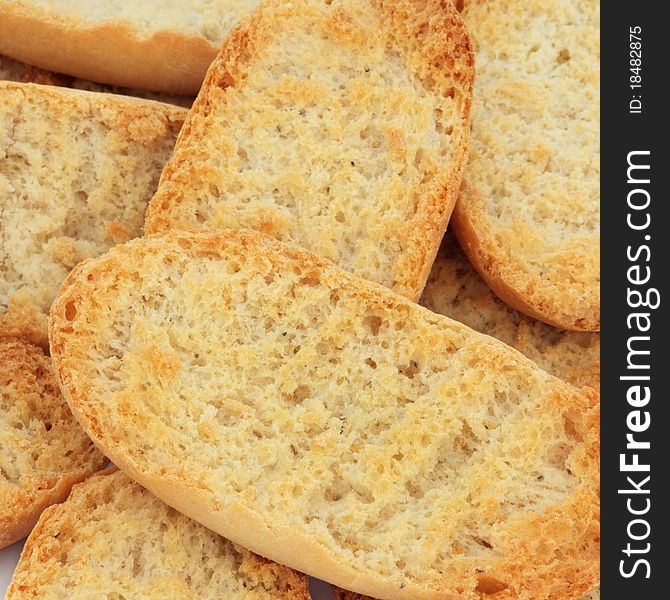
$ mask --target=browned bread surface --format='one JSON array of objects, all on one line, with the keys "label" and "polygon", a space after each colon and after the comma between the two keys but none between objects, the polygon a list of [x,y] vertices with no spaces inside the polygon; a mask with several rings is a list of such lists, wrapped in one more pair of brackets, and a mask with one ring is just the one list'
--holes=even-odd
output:
[{"label": "browned bread surface", "polygon": [[596,0],[571,1],[567,0],[465,0],[462,13],[475,43],[477,65],[469,159],[452,222],[457,235],[470,260],[490,286],[506,303],[534,318],[565,329],[600,331],[600,254],[599,125],[599,39],[600,3]]},{"label": "browned bread surface", "polygon": [[316,256],[253,231],[208,233],[173,232],[132,241],[77,267],[63,285],[51,312],[51,348],[62,386],[77,419],[119,467],[178,510],[257,553],[340,586],[380,598],[433,599],[451,597],[474,599],[492,592],[503,598],[576,597],[595,587],[599,579],[599,403],[594,391],[583,395],[504,344],[418,306],[384,288],[355,277]]},{"label": "browned bread surface", "polygon": [[416,301],[420,296],[458,193],[469,133],[469,115],[474,72],[470,40],[460,16],[448,0],[403,0],[390,3],[377,0],[308,0],[298,3],[285,0],[266,0],[260,9],[233,29],[212,66],[182,132],[147,213],[146,232],[155,233],[171,229],[252,228],[302,246],[363,277],[383,284]]},{"label": "browned bread surface", "polygon": [[74,419],[60,391],[50,360],[40,348],[23,341],[0,338],[0,549],[28,535],[44,508],[65,499],[73,485],[104,466],[106,459],[95,447]]},{"label": "browned bread surface", "polygon": [[45,69],[116,86],[177,94],[196,95],[211,62],[230,28],[258,4],[258,0],[195,0],[172,2],[161,0],[120,0],[101,2],[83,0],[0,0],[0,53]]},{"label": "browned bread surface", "polygon": [[26,543],[6,600],[65,598],[73,600],[96,598],[127,598],[163,600],[261,600],[275,598],[290,600],[309,600],[307,577],[256,555],[228,541],[172,509],[122,473],[113,471],[93,477],[74,487],[68,501],[46,510]]},{"label": "browned bread surface", "polygon": [[132,98],[39,85],[0,81],[0,335],[20,336],[47,348],[46,321],[50,305],[60,284],[72,267],[82,260],[100,254],[113,245],[141,234],[146,204],[156,188],[161,171],[169,156],[186,112],[183,108]]}]

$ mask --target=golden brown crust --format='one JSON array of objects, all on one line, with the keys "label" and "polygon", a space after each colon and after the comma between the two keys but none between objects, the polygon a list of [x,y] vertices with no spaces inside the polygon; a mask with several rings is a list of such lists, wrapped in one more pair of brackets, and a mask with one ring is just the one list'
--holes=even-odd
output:
[{"label": "golden brown crust", "polygon": [[[0,336],[16,337],[28,340],[48,350],[47,319],[49,304],[66,272],[83,258],[140,234],[144,209],[156,186],[159,175],[186,114],[184,108],[137,98],[10,81],[0,81],[0,117],[5,134],[0,150],[8,164],[22,159],[21,169],[7,169],[0,177],[0,300],[5,310],[0,309]],[[19,157],[25,145],[37,148],[30,159]],[[85,124],[87,130],[99,132],[97,138],[81,131]],[[31,237],[19,234],[26,227],[31,227]],[[69,151],[69,161],[64,163],[62,153]],[[44,237],[45,243],[33,241]]]},{"label": "golden brown crust", "polygon": [[20,299],[14,298],[10,298],[6,312],[0,313],[0,337],[17,338],[25,340],[39,346],[48,352],[48,316],[29,303],[23,303]]},{"label": "golden brown crust", "polygon": [[[0,400],[3,411],[0,417],[0,446],[2,450],[0,484],[0,549],[28,535],[45,507],[64,500],[73,486],[104,466],[106,458],[96,450],[75,422],[60,393],[50,360],[39,348],[21,340],[0,338]],[[67,451],[82,453],[65,460],[61,454]],[[32,452],[38,453],[33,459],[27,456]],[[17,434],[17,422],[22,424]],[[28,446],[24,441],[27,435],[29,440]]]},{"label": "golden brown crust", "polygon": [[[398,181],[405,191],[397,206],[383,208],[384,198],[371,196],[365,202],[375,210],[375,222],[384,211],[394,211],[400,215],[391,225],[384,224],[385,236],[380,240],[370,236],[353,240],[354,254],[367,244],[378,247],[377,255],[367,262],[378,263],[380,259],[391,264],[372,267],[368,264],[343,265],[337,258],[338,252],[323,240],[313,223],[286,225],[280,211],[272,212],[265,199],[258,205],[258,212],[241,218],[238,224],[224,223],[225,227],[254,228],[284,241],[292,241],[331,259],[365,278],[380,282],[412,300],[418,300],[456,201],[467,153],[474,68],[474,61],[469,35],[460,17],[448,0],[404,0],[388,4],[377,0],[367,0],[371,6],[365,8],[378,18],[387,44],[403,55],[404,68],[410,70],[435,103],[434,114],[451,111],[457,113],[452,129],[448,156],[420,150],[415,158],[407,159],[403,131],[386,132],[389,154],[397,154],[398,164],[393,166],[403,173],[420,164],[425,171],[415,176],[415,180]],[[238,170],[234,165],[219,167],[219,157],[228,152],[228,148],[208,147],[213,137],[235,136],[232,128],[220,133],[214,129],[227,115],[210,116],[219,110],[226,111],[226,96],[245,89],[250,75],[268,52],[273,37],[286,28],[286,22],[303,16],[307,9],[281,0],[269,0],[255,13],[241,22],[230,33],[204,82],[200,93],[179,136],[174,153],[163,173],[158,190],[147,211],[145,230],[148,233],[157,233],[169,229],[219,228],[198,214],[202,195],[209,191],[198,191],[195,186],[206,180],[210,187],[223,186]],[[360,54],[370,51],[355,28],[351,28],[351,8],[344,5],[333,8],[332,25],[329,34],[343,46],[358,45]],[[334,226],[344,236],[350,227],[355,232],[355,221],[362,217],[356,214],[345,214]],[[274,179],[280,189],[284,178],[301,179],[294,171]],[[292,81],[302,102],[310,93],[300,89],[300,80]],[[307,203],[312,206],[324,201],[321,197],[307,197]],[[251,181],[248,193],[253,196],[261,186]],[[395,256],[391,260],[382,245],[394,248]],[[327,198],[330,207],[341,199],[337,195]],[[309,154],[319,155],[319,145],[309,149]],[[245,140],[226,141],[226,144],[244,144]],[[430,153],[425,166],[421,163],[423,154]],[[398,196],[386,191],[393,204]],[[422,135],[434,136],[438,131],[423,132]],[[415,205],[410,215],[405,204]],[[445,108],[453,100],[457,109]],[[340,224],[347,218],[354,226]],[[227,203],[224,192],[219,206]],[[339,174],[331,173],[333,182]],[[376,222],[366,227],[374,229]]]},{"label": "golden brown crust", "polygon": [[[501,256],[500,249],[485,232],[485,226],[478,227],[473,222],[473,215],[478,210],[472,207],[471,200],[477,192],[471,192],[471,196],[466,200],[467,196],[461,195],[452,215],[453,228],[461,246],[481,276],[496,294],[509,306],[531,317],[553,326],[575,331],[600,331],[600,304],[599,289],[582,290],[579,296],[579,302],[567,303],[565,294],[548,292],[545,288],[546,280],[544,276],[525,272],[520,262],[516,263],[511,256]],[[593,261],[594,257],[587,247],[580,252],[575,251],[565,258],[573,264]]]},{"label": "golden brown crust", "polygon": [[210,63],[216,55],[217,47],[203,38],[195,36],[190,37],[167,31],[160,31],[146,39],[141,39],[135,31],[125,24],[110,24],[88,27],[74,19],[18,3],[3,2],[0,8],[0,53],[44,69],[94,81],[131,88],[137,88],[176,94],[192,95],[197,93]]},{"label": "golden brown crust", "polygon": [[[453,226],[460,243],[476,269],[500,298],[517,310],[556,327],[579,331],[600,331],[598,112],[598,39],[599,11],[597,2],[572,3],[562,0],[518,4],[504,0],[474,0],[461,3],[462,14],[470,27],[480,64],[476,89],[469,164],[453,216]],[[547,18],[557,33],[548,41],[545,36]],[[573,48],[572,41],[578,37],[582,42]]]},{"label": "golden brown crust", "polygon": [[[164,237],[151,236],[115,249],[102,258],[82,264],[66,280],[51,312],[50,339],[62,387],[78,420],[121,469],[178,510],[258,553],[331,582],[380,598],[434,599],[452,598],[477,599],[497,591],[496,598],[530,600],[579,598],[599,581],[599,401],[596,393],[587,390],[584,395],[540,371],[518,353],[459,324],[430,313],[380,287],[351,276],[318,257],[274,241],[256,232],[225,232],[205,234],[171,232]],[[578,441],[569,461],[569,476],[579,478],[577,487],[539,512],[522,512],[504,522],[505,536],[513,551],[489,559],[478,553],[476,571],[467,557],[449,554],[438,578],[430,571],[418,580],[381,577],[358,562],[354,566],[344,548],[258,512],[243,496],[213,496],[205,473],[195,465],[182,464],[176,469],[145,465],[146,445],[139,453],[121,441],[130,422],[150,432],[152,439],[159,439],[163,426],[150,418],[146,421],[135,395],[131,406],[120,397],[117,410],[126,415],[118,431],[107,421],[109,412],[88,377],[88,347],[103,342],[94,328],[105,327],[105,317],[96,304],[112,292],[125,294],[126,281],[138,283],[139,272],[153,272],[188,257],[188,261],[250,260],[276,275],[290,277],[294,269],[317,276],[315,299],[330,291],[340,295],[340,302],[360,302],[356,314],[384,305],[387,317],[396,311],[413,326],[423,322],[428,327],[418,335],[430,345],[443,343],[439,331],[449,331],[460,337],[456,347],[468,340],[478,346],[474,360],[480,368],[521,369],[516,381],[541,380],[543,389],[529,390],[524,398],[546,397],[540,421],[534,412],[532,429],[541,427],[551,413],[560,414],[567,437]],[[163,382],[177,383],[178,362],[157,347],[146,366]],[[496,513],[496,501],[492,497],[480,506],[482,520]],[[197,459],[198,451],[170,458],[171,464]],[[110,277],[108,292],[95,282]],[[537,430],[534,439],[548,442]],[[152,376],[140,371],[140,382]],[[162,394],[160,402],[169,402]]]},{"label": "golden brown crust", "polygon": [[[183,598],[185,593],[194,598],[222,598],[224,591],[216,585],[236,585],[254,599],[280,597],[293,600],[309,600],[307,577],[235,546],[167,507],[115,468],[111,467],[74,487],[66,502],[46,509],[26,542],[6,599],[43,598],[68,590],[68,597],[88,597],[121,588],[141,598]],[[208,551],[208,556],[189,555],[189,544],[199,543]],[[142,557],[142,561],[125,562],[126,557],[134,554]],[[217,572],[206,575],[206,568],[216,567]],[[117,535],[121,529],[125,537]],[[117,539],[105,538],[111,534]]]}]

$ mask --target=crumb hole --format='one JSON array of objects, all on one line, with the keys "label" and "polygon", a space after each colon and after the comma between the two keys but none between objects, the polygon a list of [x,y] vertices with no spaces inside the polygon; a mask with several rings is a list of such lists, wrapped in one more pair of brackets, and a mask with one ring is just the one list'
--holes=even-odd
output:
[{"label": "crumb hole", "polygon": [[382,318],[378,316],[374,315],[370,315],[364,318],[364,322],[372,334],[376,336],[378,334],[382,324]]},{"label": "crumb hole", "polygon": [[572,58],[568,49],[564,48],[559,52],[557,56],[556,61],[558,64],[563,64],[567,62]]},{"label": "crumb hole", "polygon": [[492,595],[502,591],[508,588],[507,584],[495,578],[481,574],[478,577],[478,584],[475,589],[475,591],[486,595]]},{"label": "crumb hole", "polygon": [[76,316],[77,312],[75,305],[73,301],[71,301],[65,304],[65,316],[66,320],[70,321],[74,320],[75,316]]}]

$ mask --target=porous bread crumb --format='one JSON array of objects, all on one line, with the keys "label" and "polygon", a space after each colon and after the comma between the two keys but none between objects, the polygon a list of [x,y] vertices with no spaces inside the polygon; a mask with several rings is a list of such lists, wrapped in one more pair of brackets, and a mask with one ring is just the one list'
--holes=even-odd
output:
[{"label": "porous bread crumb", "polygon": [[421,299],[421,304],[432,311],[459,321],[478,331],[494,337],[517,349],[550,373],[578,387],[587,386],[600,390],[600,336],[596,333],[561,330],[526,316],[511,308],[498,298],[481,278],[462,251],[453,235],[448,231],[436,258]]},{"label": "porous bread crumb", "polygon": [[599,331],[600,292],[599,41],[600,8],[598,0],[558,0],[519,2],[507,0],[465,0],[462,13],[474,40],[477,64],[469,158],[452,224],[464,249],[485,280],[509,305],[533,317],[566,329]]},{"label": "porous bread crumb", "polygon": [[188,107],[192,104],[193,98],[188,96],[182,96],[150,92],[146,90],[140,90],[101,84],[38,68],[0,54],[0,81],[10,81],[58,86],[96,92],[109,93],[131,96]]},{"label": "porous bread crumb", "polygon": [[186,112],[180,108],[132,98],[82,92],[28,84],[1,82],[0,87],[0,335],[24,336],[46,348],[46,317],[58,287],[72,267],[82,260],[99,255],[113,245],[140,235],[146,204],[155,190],[161,170],[169,155]]},{"label": "porous bread crumb", "polygon": [[72,485],[104,466],[106,460],[76,422],[60,392],[50,360],[40,348],[23,341],[0,338],[0,549],[27,535],[45,507],[66,498]]},{"label": "porous bread crumb", "polygon": [[97,475],[74,487],[67,502],[46,510],[27,542],[8,592],[7,600],[20,600],[29,598],[108,599],[205,600],[237,599],[258,600],[276,598],[291,600],[308,600],[307,577],[256,555],[228,541],[170,508],[121,472]]},{"label": "porous bread crumb", "polygon": [[135,240],[77,268],[67,279],[50,315],[52,351],[63,387],[78,419],[115,462],[176,508],[253,551],[323,579],[379,598],[441,598],[458,592],[463,599],[480,599],[480,594],[501,591],[500,599],[552,589],[560,598],[583,593],[597,585],[599,552],[598,441],[599,408],[596,393],[581,394],[504,344],[418,306],[389,291],[352,276],[324,260],[252,231],[228,231],[217,233],[172,233]]},{"label": "porous bread crumb", "polygon": [[383,284],[417,301],[454,205],[465,156],[473,75],[473,60],[467,31],[452,4],[444,0],[381,2],[374,0],[311,0],[297,4],[283,0],[270,0],[232,31],[209,72],[147,213],[147,233],[178,229],[252,228],[311,250],[361,276]]}]

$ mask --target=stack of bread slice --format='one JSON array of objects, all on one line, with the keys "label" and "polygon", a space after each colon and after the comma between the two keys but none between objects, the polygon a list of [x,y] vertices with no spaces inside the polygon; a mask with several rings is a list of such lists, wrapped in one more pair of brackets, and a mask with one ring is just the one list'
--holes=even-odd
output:
[{"label": "stack of bread slice", "polygon": [[[589,146],[597,132],[595,65],[585,54],[597,39],[598,3],[550,2],[562,31],[548,25],[544,8],[508,0],[394,0],[198,2],[165,6],[116,2],[99,9],[72,0],[0,2],[1,78],[22,82],[0,82],[0,392],[4,411],[0,419],[0,546],[25,536],[42,514],[26,544],[8,597],[310,598],[305,573],[331,583],[337,598],[581,598],[599,582],[599,375],[597,149]],[[570,61],[588,92],[579,98],[565,90]],[[574,33],[584,46],[566,53],[561,40]],[[585,183],[578,198],[568,182],[581,169]],[[582,154],[563,150],[565,126]],[[440,245],[453,209],[456,239],[450,233]],[[121,471],[95,475],[110,459]]]}]

